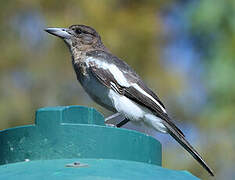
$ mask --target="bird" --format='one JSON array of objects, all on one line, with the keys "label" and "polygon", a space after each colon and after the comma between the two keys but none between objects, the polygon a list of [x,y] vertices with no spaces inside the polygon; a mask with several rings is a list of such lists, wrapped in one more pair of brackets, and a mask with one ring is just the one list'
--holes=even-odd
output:
[{"label": "bird", "polygon": [[67,28],[46,28],[45,31],[62,39],[68,47],[70,51],[73,66],[78,80],[84,89],[95,102],[107,109],[126,118],[118,125],[121,126],[129,121],[136,123],[143,123],[159,132],[171,135],[184,149],[188,151],[199,164],[212,176],[214,176],[214,172],[207,164],[200,155],[186,139],[184,134],[174,123],[167,113],[165,106],[159,98],[144,82],[141,78],[127,63],[111,53],[102,42],[101,37],[95,29],[89,26],[83,25],[72,25]]}]

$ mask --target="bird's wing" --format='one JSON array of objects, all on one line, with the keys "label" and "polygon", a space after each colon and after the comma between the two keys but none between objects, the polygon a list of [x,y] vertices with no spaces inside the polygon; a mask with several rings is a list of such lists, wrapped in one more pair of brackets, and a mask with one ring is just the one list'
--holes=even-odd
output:
[{"label": "bird's wing", "polygon": [[135,85],[130,87],[124,88],[124,95],[135,102],[145,107],[146,107],[154,113],[155,115],[163,120],[164,120],[164,125],[167,124],[172,127],[177,134],[184,137],[184,135],[182,131],[173,123],[167,114],[164,107],[160,105],[162,104],[161,101],[160,101],[156,99],[148,93],[147,93],[149,89],[144,88],[143,86],[133,84]]},{"label": "bird's wing", "polygon": [[162,119],[173,128],[178,135],[184,136],[183,132],[173,123],[167,114],[165,108],[163,104],[157,96],[157,95],[150,90],[144,83],[141,79],[125,62],[110,54],[103,51],[97,50],[86,53],[90,57],[89,66],[91,71],[98,80],[106,86],[114,90],[120,94],[125,96],[137,103],[145,107],[153,112],[154,114]]},{"label": "bird's wing", "polygon": [[180,129],[176,127],[167,114],[164,107],[162,103],[159,99],[143,82],[140,78],[126,63],[114,56],[110,54],[103,51],[99,52],[100,51],[94,51],[89,53],[91,60],[89,64],[90,70],[94,75],[101,83],[107,87],[112,89],[122,95],[128,97],[128,98],[152,111],[156,116],[160,117],[163,121],[163,123],[166,127],[170,135],[188,151],[213,177],[213,172],[196,150],[195,150],[185,138],[184,135]]}]

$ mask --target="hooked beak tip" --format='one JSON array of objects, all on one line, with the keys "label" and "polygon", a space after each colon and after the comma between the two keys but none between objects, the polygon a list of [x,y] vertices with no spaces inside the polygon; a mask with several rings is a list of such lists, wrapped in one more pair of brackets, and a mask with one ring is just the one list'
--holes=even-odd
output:
[{"label": "hooked beak tip", "polygon": [[50,29],[51,28],[45,28],[44,31],[49,33]]}]

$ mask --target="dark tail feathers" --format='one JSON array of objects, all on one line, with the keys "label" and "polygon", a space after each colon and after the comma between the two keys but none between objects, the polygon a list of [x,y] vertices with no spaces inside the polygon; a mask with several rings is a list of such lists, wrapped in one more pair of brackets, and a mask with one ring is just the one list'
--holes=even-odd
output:
[{"label": "dark tail feathers", "polygon": [[187,150],[194,158],[194,159],[198,161],[203,168],[207,170],[208,173],[212,176],[214,176],[213,170],[210,168],[199,154],[190,144],[185,138],[185,137],[180,134],[176,132],[175,131],[171,126],[168,125],[170,124],[166,124],[166,126],[170,135],[180,144],[184,147],[183,148]]}]

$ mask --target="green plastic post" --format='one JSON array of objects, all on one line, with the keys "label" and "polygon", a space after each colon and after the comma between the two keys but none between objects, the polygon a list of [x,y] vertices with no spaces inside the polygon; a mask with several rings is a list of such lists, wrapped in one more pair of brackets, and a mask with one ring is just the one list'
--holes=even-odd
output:
[{"label": "green plastic post", "polygon": [[[186,171],[169,170],[161,167],[161,144],[156,140],[149,136],[135,131],[106,126],[102,115],[94,109],[80,106],[63,106],[59,107],[54,107],[42,108],[37,111],[35,125],[31,125],[13,128],[0,131],[0,179],[15,179],[21,177],[25,179],[48,179],[52,180],[69,179],[101,179],[99,180],[113,179],[198,179]],[[72,162],[76,166],[69,166]]]}]

